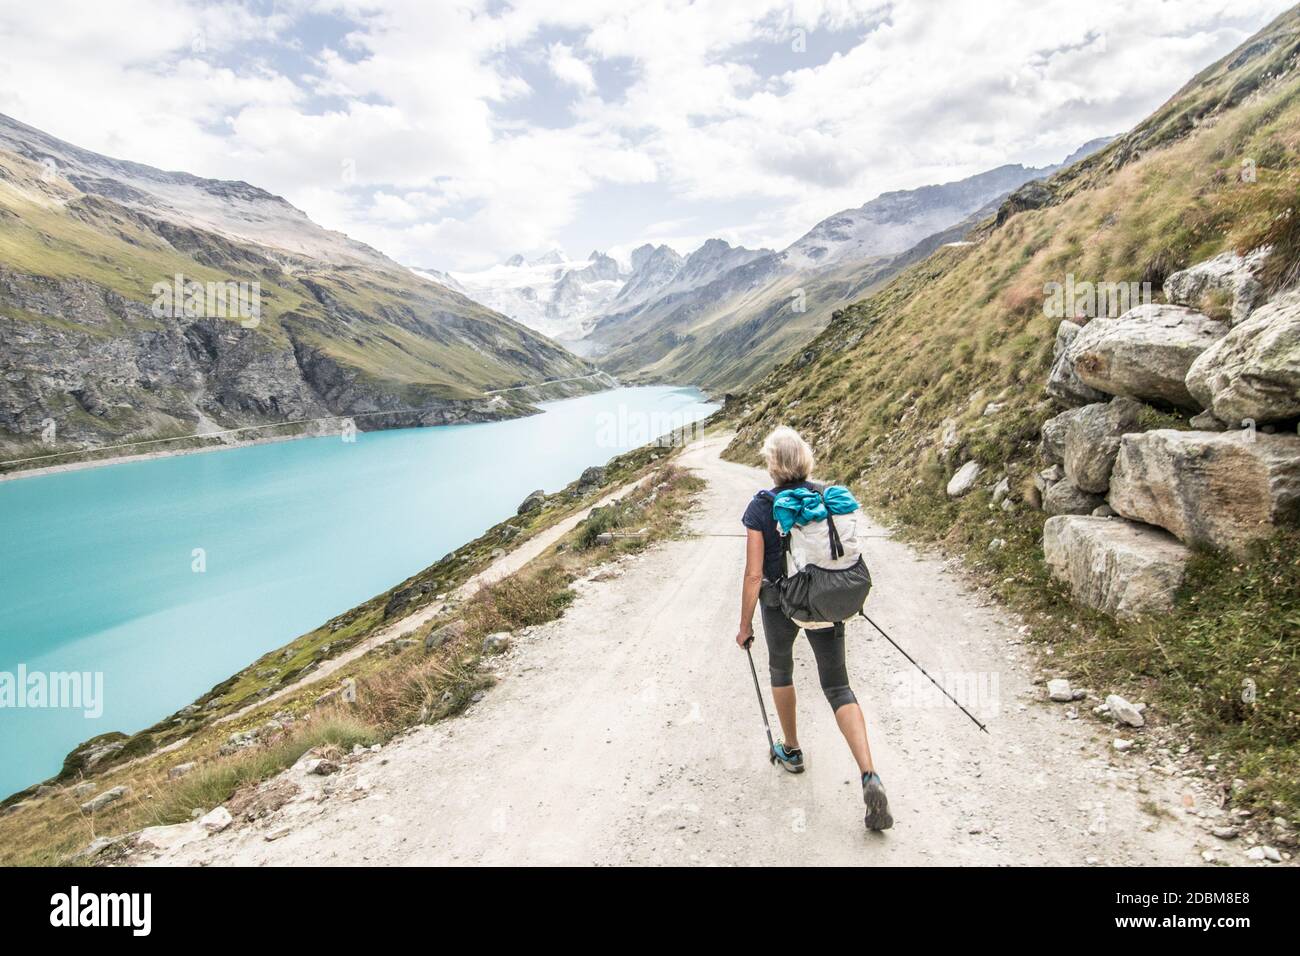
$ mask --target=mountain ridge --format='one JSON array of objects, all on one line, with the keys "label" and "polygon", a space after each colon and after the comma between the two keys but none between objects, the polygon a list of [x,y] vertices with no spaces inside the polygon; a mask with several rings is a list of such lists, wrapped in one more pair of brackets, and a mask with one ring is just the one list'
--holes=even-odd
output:
[{"label": "mountain ridge", "polygon": [[[543,336],[389,260],[369,247],[322,228],[286,202],[256,187],[167,173],[74,147],[6,116],[0,121],[0,303],[0,448],[9,458],[41,456],[134,442],[193,438],[205,432],[354,415],[361,429],[492,419],[528,413],[533,407],[516,396],[487,396],[485,391],[589,376],[593,368]],[[201,289],[226,288],[246,294],[257,315],[231,315],[207,305],[193,316],[159,310],[158,291],[179,277]],[[556,386],[553,398],[596,388],[596,379]]]},{"label": "mountain ridge", "polygon": [[[588,337],[596,346],[585,352],[606,369],[629,380],[689,383],[717,391],[732,391],[750,385],[828,323],[833,312],[916,259],[920,251],[936,245],[935,236],[955,242],[954,227],[972,228],[1018,187],[1055,173],[1062,165],[1039,167],[1008,164],[949,183],[885,193],[859,207],[828,216],[782,251],[767,250],[685,291],[663,282],[655,291],[597,319]],[[1086,155],[1110,141],[1103,136],[1075,150],[1067,160]]]}]

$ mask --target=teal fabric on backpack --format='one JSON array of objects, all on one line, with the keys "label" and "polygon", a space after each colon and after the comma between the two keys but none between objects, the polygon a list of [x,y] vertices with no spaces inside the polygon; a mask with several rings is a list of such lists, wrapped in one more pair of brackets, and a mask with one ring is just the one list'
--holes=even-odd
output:
[{"label": "teal fabric on backpack", "polygon": [[794,525],[804,525],[816,521],[824,521],[830,515],[845,514],[858,510],[858,503],[847,487],[831,485],[827,487],[820,493],[810,489],[798,488],[781,491],[775,495],[773,506],[773,516],[783,534],[787,534]]}]

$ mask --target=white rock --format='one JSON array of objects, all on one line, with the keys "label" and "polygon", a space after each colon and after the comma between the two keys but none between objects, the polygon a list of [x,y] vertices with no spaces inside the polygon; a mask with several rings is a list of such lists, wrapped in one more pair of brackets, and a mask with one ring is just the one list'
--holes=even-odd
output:
[{"label": "white rock", "polygon": [[233,818],[228,809],[223,806],[218,806],[198,820],[198,825],[208,832],[213,833],[221,832],[232,824]]},{"label": "white rock", "polygon": [[1219,420],[1235,426],[1248,419],[1259,424],[1287,420],[1300,415],[1300,290],[1276,298],[1203,352],[1190,367],[1186,377],[1186,384],[1193,397]]},{"label": "white rock", "polygon": [[1048,515],[1088,515],[1104,502],[1103,495],[1082,490],[1069,479],[1065,478],[1050,485],[1044,492],[1042,498],[1042,508]]},{"label": "white rock", "polygon": [[1069,702],[1073,700],[1073,692],[1069,681],[1061,678],[1048,680],[1047,685],[1049,700],[1060,702]]},{"label": "white rock", "polygon": [[156,826],[143,829],[138,834],[138,844],[162,851],[174,850],[206,837],[210,831],[200,824],[192,821],[168,826]]},{"label": "white rock", "polygon": [[117,786],[101,793],[92,799],[81,805],[81,811],[89,813],[96,812],[119,800],[130,791],[126,786]]},{"label": "white rock", "polygon": [[1132,748],[1134,742],[1129,739],[1117,738],[1113,740],[1113,747],[1116,751],[1123,752],[1127,751]]},{"label": "white rock", "polygon": [[960,497],[969,492],[974,486],[981,470],[980,464],[972,459],[960,467],[952,477],[947,485],[946,492],[949,497]]},{"label": "white rock", "polygon": [[1080,380],[1068,353],[1068,348],[1081,330],[1080,325],[1067,319],[1060,322],[1057,328],[1053,353],[1053,361],[1046,388],[1048,393],[1069,405],[1082,405],[1106,400],[1109,396],[1102,392],[1088,386]]},{"label": "white rock", "polygon": [[1068,413],[1063,444],[1063,458],[1066,477],[1084,492],[1105,493],[1109,486],[1111,472],[1124,434],[1139,431],[1138,422],[1144,407],[1141,403],[1125,397],[1118,397],[1107,403],[1094,403]]},{"label": "white rock", "polygon": [[1144,726],[1145,720],[1140,710],[1121,696],[1116,694],[1112,694],[1105,698],[1110,714],[1118,721],[1132,727],[1139,728]]},{"label": "white rock", "polygon": [[508,649],[512,636],[510,632],[498,632],[487,635],[482,642],[482,651],[486,654],[492,654],[501,653]]}]

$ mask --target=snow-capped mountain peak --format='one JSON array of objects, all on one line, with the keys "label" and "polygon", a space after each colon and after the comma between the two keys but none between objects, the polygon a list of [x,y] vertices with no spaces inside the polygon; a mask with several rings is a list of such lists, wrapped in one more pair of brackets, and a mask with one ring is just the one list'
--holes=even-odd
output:
[{"label": "snow-capped mountain peak", "polygon": [[586,260],[573,260],[557,247],[531,259],[519,253],[496,266],[476,272],[457,272],[448,276],[471,298],[553,338],[567,340],[581,338],[589,329],[589,320],[603,313],[622,287],[626,278],[616,260],[596,249]]}]

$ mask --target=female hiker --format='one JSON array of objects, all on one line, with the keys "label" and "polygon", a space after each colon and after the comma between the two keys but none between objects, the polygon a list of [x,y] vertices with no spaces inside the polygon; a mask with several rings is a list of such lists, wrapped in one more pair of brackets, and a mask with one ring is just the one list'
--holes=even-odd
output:
[{"label": "female hiker", "polygon": [[[764,442],[762,453],[774,487],[756,494],[741,519],[746,529],[746,569],[743,577],[740,623],[735,642],[744,649],[753,638],[752,618],[762,590],[785,576],[786,570],[781,531],[774,513],[775,496],[802,488],[818,492],[823,489],[808,480],[813,467],[813,452],[807,443],[791,427],[777,427]],[[893,822],[880,776],[875,772],[868,744],[865,719],[849,684],[845,656],[845,625],[839,622],[830,627],[805,631],[815,657],[820,685],[833,710],[835,719],[859,767],[866,807],[865,826],[872,830],[889,829]],[[805,759],[799,744],[796,720],[796,696],[793,684],[793,649],[800,627],[779,608],[762,604],[762,623],[767,646],[773,698],[783,735],[770,756],[788,772],[802,773]]]}]

